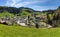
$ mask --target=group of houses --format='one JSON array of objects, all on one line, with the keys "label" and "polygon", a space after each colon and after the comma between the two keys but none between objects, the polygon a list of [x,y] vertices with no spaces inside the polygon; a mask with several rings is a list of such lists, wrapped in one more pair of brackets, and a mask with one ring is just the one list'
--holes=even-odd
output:
[{"label": "group of houses", "polygon": [[33,26],[37,28],[42,27],[48,27],[46,26],[51,27],[53,27],[49,25],[44,22],[45,17],[43,16],[38,17],[34,18],[28,17],[30,16],[26,17],[24,16],[19,18],[16,16],[12,17],[14,18],[6,17],[0,17],[0,24],[11,25],[13,25],[13,23],[16,23],[17,25],[24,26],[32,27]]}]

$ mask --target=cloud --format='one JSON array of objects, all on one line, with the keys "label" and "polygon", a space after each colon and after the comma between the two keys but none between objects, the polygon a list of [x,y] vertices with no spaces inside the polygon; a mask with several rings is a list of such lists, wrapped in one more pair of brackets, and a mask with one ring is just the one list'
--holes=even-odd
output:
[{"label": "cloud", "polygon": [[[28,7],[33,9],[36,10],[43,11],[41,10],[53,9],[57,7],[55,6],[51,6],[45,5],[45,6],[43,5],[50,1],[51,2],[53,0],[7,0],[7,3],[4,5],[11,7]],[[38,4],[40,5],[37,5]]]},{"label": "cloud", "polygon": [[26,6],[38,3],[41,3],[39,4],[49,1],[47,0],[29,0],[23,1],[25,0],[21,1],[23,0],[7,0],[7,3],[5,4],[6,6],[17,7],[22,7],[22,6],[26,7]]},{"label": "cloud", "polygon": [[47,7],[43,6],[33,6],[28,8],[31,8],[38,11],[39,9],[39,11],[46,10],[47,10]]},{"label": "cloud", "polygon": [[7,3],[4,5],[8,6],[12,6],[12,8],[15,4],[16,6],[16,2],[17,3],[22,0],[7,0]]},{"label": "cloud", "polygon": [[32,6],[28,7],[38,11],[48,10],[52,9],[53,10],[57,8],[56,6],[40,6],[34,5],[36,6]]},{"label": "cloud", "polygon": [[28,1],[30,2],[22,2],[15,5],[15,7],[23,7],[21,6],[26,7],[28,7],[29,4],[29,6],[38,2],[39,1],[33,1],[35,2]]}]

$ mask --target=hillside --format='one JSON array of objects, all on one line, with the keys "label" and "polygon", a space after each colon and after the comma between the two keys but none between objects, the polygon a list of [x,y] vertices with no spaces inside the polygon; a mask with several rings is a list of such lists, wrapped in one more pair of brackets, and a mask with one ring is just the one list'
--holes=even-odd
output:
[{"label": "hillside", "polygon": [[[6,17],[6,16],[14,17],[16,15],[20,17],[20,16],[33,16],[35,14],[36,16],[44,15],[44,16],[47,16],[47,19],[46,20],[49,20],[47,22],[51,23],[49,21],[51,20],[53,22],[53,25],[52,26],[54,25],[54,26],[56,26],[57,28],[50,28],[50,29],[45,29],[45,28],[38,28],[38,29],[32,27],[32,28],[29,28],[29,27],[22,27],[22,26],[17,26],[17,23],[15,27],[15,23],[14,26],[9,26],[4,24],[0,24],[0,37],[60,37],[60,28],[57,27],[58,26],[60,27],[60,21],[59,21],[60,19],[59,19],[60,18],[60,7],[54,10],[36,11],[30,8],[21,7],[21,8],[15,8],[15,7],[0,7],[0,17]],[[57,23],[55,21],[57,21],[56,19],[58,17],[58,22]],[[51,20],[51,18],[54,18]],[[59,23],[58,25],[57,23]],[[50,15],[52,15],[50,16]],[[55,15],[53,16],[53,15]],[[56,23],[56,24],[55,23]]]},{"label": "hillside", "polygon": [[0,24],[0,37],[60,37],[60,28],[56,28],[46,29],[42,29],[30,28],[18,26],[9,26]]},{"label": "hillside", "polygon": [[[54,24],[55,22],[54,21],[60,20],[59,17],[60,19],[60,5],[57,9],[53,10],[49,10],[41,11],[37,11],[33,9],[25,7],[15,8],[17,7],[12,7],[0,6],[0,17],[7,17],[5,16],[11,17],[18,16],[18,19],[21,15],[22,17],[25,16],[27,17],[28,16],[35,18],[40,18],[40,16],[44,16],[44,17],[43,21],[46,22],[46,25],[48,21],[49,23],[49,24],[53,25],[51,26],[58,26],[59,24],[60,21],[56,22],[56,25]],[[57,24],[58,22],[58,25]]]},{"label": "hillside", "polygon": [[30,8],[25,7],[21,7],[17,8],[16,7],[12,7],[0,6],[0,13],[5,12],[3,11],[7,11],[7,12],[15,15],[19,15],[19,17],[22,12],[27,12],[32,14],[35,13],[47,13],[45,12],[49,13],[53,13],[60,8],[59,6],[57,9],[53,10],[52,9],[50,10],[38,11],[35,10]]},{"label": "hillside", "polygon": [[[46,13],[46,12],[50,13],[54,11],[55,10],[49,10],[45,11],[47,10],[43,11],[37,11],[33,9],[25,7],[15,8],[17,7],[12,7],[0,6],[0,15],[2,13],[1,17],[2,16],[3,16],[7,14],[9,14],[8,17],[11,13],[12,17],[13,15],[22,16],[26,15],[27,16],[33,16],[34,14],[39,15],[42,13]],[[5,14],[3,13],[8,12]]]}]

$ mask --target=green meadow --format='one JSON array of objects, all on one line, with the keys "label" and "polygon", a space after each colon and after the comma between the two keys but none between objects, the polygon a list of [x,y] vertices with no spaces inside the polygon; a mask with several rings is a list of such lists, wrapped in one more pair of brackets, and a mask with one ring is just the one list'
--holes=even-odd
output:
[{"label": "green meadow", "polygon": [[60,37],[60,28],[56,28],[46,29],[38,28],[40,29],[32,28],[25,27],[17,26],[9,26],[1,24],[0,25],[0,37]]}]

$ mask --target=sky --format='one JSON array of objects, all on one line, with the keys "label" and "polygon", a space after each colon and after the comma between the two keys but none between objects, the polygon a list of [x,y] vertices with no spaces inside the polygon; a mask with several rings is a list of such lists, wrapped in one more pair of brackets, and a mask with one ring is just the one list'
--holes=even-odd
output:
[{"label": "sky", "polygon": [[0,0],[0,6],[4,6],[13,7],[17,7],[17,8],[21,7],[25,7],[32,8],[32,9],[40,11],[45,10],[52,9],[56,9],[59,5],[60,7],[60,0]]}]

